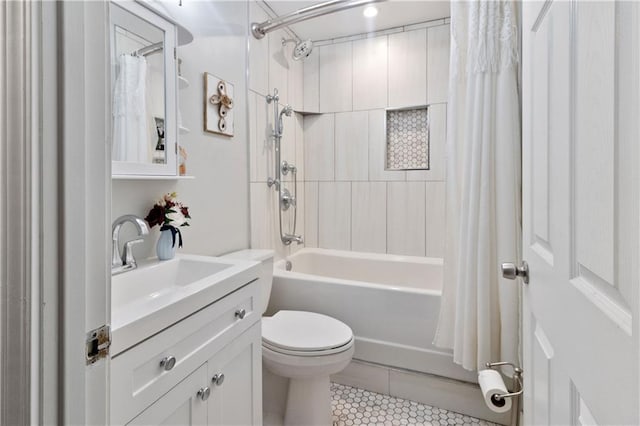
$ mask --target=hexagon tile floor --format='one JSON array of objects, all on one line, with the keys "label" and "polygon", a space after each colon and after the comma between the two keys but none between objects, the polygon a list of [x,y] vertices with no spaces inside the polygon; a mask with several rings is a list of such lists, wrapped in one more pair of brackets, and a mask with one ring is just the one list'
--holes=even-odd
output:
[{"label": "hexagon tile floor", "polygon": [[403,399],[392,397],[335,383],[331,383],[333,418],[333,426],[348,426],[357,425],[382,426],[411,425],[436,426],[455,425],[492,426],[496,424],[450,411]]}]

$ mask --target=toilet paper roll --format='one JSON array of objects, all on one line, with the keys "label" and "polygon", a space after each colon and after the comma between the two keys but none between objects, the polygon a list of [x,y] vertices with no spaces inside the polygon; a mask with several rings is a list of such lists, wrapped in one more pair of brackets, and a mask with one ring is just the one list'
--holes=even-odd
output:
[{"label": "toilet paper roll", "polygon": [[500,373],[495,370],[489,369],[487,370],[482,370],[478,372],[478,379],[483,397],[487,406],[493,411],[497,413],[503,413],[508,412],[511,408],[512,402],[511,398],[505,398],[499,399],[494,396],[497,394],[506,394],[508,391]]}]

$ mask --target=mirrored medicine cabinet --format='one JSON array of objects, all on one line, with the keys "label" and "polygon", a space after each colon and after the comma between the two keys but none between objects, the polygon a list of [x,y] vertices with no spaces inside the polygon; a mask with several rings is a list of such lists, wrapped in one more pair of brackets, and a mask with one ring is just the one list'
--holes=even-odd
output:
[{"label": "mirrored medicine cabinet", "polygon": [[184,45],[193,39],[190,33],[143,3],[127,1],[110,3],[110,29],[112,116],[112,177],[116,179],[177,178],[178,126],[177,62],[175,49],[180,39]]}]

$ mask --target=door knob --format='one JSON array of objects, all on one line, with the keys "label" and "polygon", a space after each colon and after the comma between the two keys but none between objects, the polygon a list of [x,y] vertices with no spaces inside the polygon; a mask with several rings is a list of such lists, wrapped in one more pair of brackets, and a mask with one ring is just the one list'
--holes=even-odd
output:
[{"label": "door knob", "polygon": [[502,263],[501,267],[502,271],[503,278],[514,280],[518,277],[522,278],[523,282],[528,285],[529,281],[529,269],[528,265],[526,261],[522,261],[519,267],[512,263]]},{"label": "door knob", "polygon": [[246,310],[245,309],[235,310],[235,317],[239,318],[240,319],[244,319],[244,318],[246,314]]}]

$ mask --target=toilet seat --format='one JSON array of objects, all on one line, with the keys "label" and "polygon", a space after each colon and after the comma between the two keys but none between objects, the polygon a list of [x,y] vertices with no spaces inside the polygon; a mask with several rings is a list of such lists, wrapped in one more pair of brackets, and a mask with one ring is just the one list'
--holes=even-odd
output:
[{"label": "toilet seat", "polygon": [[263,341],[262,346],[280,354],[295,356],[323,356],[340,353],[345,351],[349,349],[352,345],[353,339],[344,345],[339,347],[322,350],[310,351],[299,351],[287,349],[280,348]]},{"label": "toilet seat", "polygon": [[274,316],[262,318],[262,334],[263,346],[275,352],[288,355],[301,356],[319,356],[335,354],[348,350],[353,344],[353,333],[350,327],[338,320],[322,314],[302,311],[279,311]]}]

